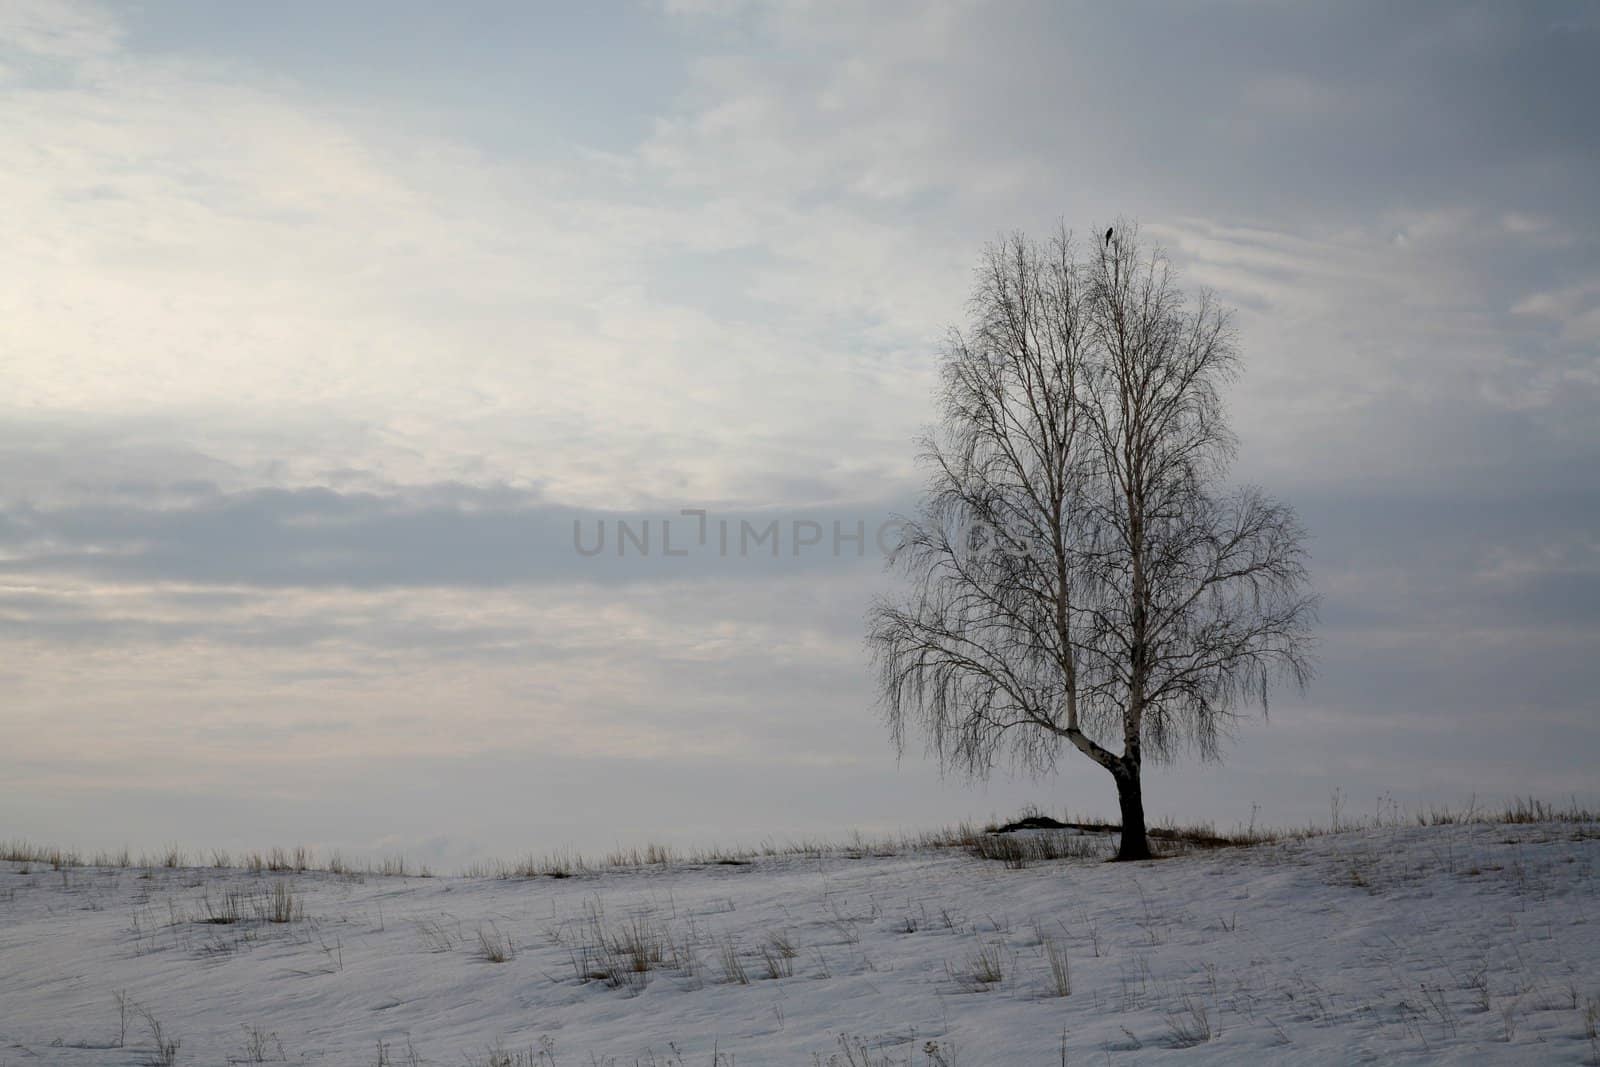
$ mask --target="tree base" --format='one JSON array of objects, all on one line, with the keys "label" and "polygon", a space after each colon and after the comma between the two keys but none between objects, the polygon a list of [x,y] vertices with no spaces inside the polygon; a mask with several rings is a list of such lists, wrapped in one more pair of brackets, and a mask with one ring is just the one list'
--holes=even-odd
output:
[{"label": "tree base", "polygon": [[1114,773],[1117,787],[1122,826],[1118,849],[1115,859],[1120,862],[1140,861],[1154,858],[1149,847],[1138,767],[1135,763],[1131,768],[1125,765]]}]

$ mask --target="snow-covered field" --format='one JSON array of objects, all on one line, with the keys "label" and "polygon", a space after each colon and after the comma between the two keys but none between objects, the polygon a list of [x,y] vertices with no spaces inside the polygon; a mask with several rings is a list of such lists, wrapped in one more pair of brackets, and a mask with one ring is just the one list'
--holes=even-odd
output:
[{"label": "snow-covered field", "polygon": [[411,878],[191,869],[0,867],[0,1065],[165,1063],[151,1036],[154,1018],[177,1064],[276,1062],[336,1064],[914,1064],[1496,1062],[1593,1063],[1600,990],[1599,825],[1537,824],[1374,829],[1129,865],[1065,859],[1014,870],[955,850],[762,858],[743,866],[649,866],[560,879]]}]

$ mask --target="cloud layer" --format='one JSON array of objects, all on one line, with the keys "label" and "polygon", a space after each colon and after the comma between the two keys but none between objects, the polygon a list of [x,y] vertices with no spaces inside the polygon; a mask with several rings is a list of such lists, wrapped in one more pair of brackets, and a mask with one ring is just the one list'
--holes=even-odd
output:
[{"label": "cloud layer", "polygon": [[[1301,505],[1328,605],[1321,681],[1242,737],[1227,769],[1177,767],[1153,787],[1156,806],[1243,819],[1253,801],[1285,821],[1323,810],[1329,788],[1448,802],[1495,791],[1592,792],[1600,591],[1600,239],[1590,63],[1600,26],[1589,7],[1363,7],[1314,14],[1221,3],[1191,13],[950,6],[680,5],[558,20],[507,7],[503,35],[438,26],[424,10],[384,6],[393,33],[372,39],[359,6],[316,20],[291,6],[269,24],[207,5],[133,10],[22,2],[0,16],[0,557],[0,677],[7,689],[0,794],[18,832],[103,843],[303,836],[311,812],[334,812],[326,836],[348,848],[426,847],[442,858],[571,840],[748,835],[933,822],[1033,799],[1103,809],[1108,791],[1088,767],[980,791],[893,756],[872,713],[859,619],[880,578],[872,552],[586,559],[572,551],[572,521],[682,521],[685,507],[740,521],[875,523],[916,498],[913,437],[928,418],[939,337],[959,319],[976,251],[998,231],[1138,216],[1187,278],[1236,308],[1248,373],[1230,400],[1243,445],[1238,472]],[[243,791],[279,797],[284,815],[214,819]]]}]

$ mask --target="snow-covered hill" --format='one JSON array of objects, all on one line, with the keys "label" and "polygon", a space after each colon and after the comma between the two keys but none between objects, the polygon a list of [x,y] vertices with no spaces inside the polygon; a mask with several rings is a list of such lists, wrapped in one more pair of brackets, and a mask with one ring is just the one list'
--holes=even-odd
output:
[{"label": "snow-covered hill", "polygon": [[1366,830],[1128,865],[1064,859],[1013,870],[954,849],[760,858],[746,865],[652,865],[560,879],[410,878],[183,868],[76,868],[0,863],[0,1064],[128,1065],[162,1062],[150,1020],[177,1064],[276,1062],[335,1064],[915,1064],[1495,1062],[1594,1063],[1600,994],[1600,826],[1593,824],[1476,825]]}]

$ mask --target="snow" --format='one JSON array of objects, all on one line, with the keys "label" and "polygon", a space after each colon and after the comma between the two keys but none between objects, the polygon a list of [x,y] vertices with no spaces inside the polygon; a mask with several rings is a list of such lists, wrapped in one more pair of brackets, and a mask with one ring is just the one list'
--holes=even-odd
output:
[{"label": "snow", "polygon": [[[763,857],[746,866],[647,866],[558,879],[424,878],[192,869],[66,868],[0,863],[0,1064],[139,1065],[158,1059],[141,1008],[160,1022],[180,1064],[277,1061],[349,1065],[385,1062],[566,1064],[859,1063],[931,1064],[1188,1063],[1586,1063],[1600,1052],[1591,1034],[1600,993],[1600,927],[1595,906],[1600,827],[1592,824],[1476,825],[1363,830],[1129,865],[1065,859],[1012,869],[953,850]],[[607,984],[602,942],[632,935],[661,965]],[[1070,961],[1070,995],[1057,996],[1046,949],[1053,947]],[[288,884],[291,922],[268,922],[274,884]],[[480,934],[510,944],[505,963],[485,960]],[[197,922],[232,906],[243,914],[236,924]],[[749,984],[727,980],[730,952]],[[124,1031],[118,993],[130,1002]]]}]

